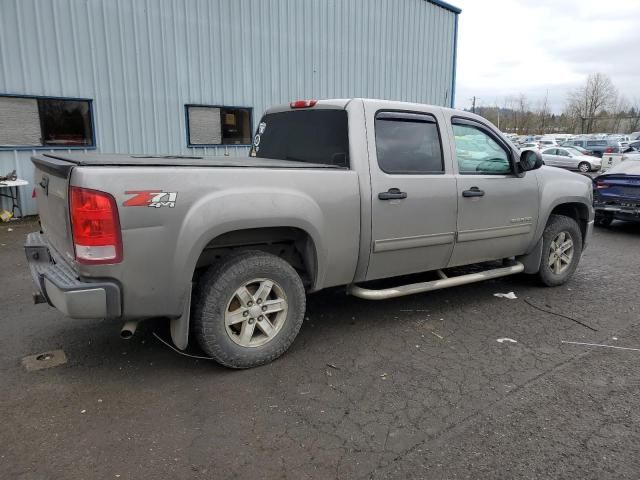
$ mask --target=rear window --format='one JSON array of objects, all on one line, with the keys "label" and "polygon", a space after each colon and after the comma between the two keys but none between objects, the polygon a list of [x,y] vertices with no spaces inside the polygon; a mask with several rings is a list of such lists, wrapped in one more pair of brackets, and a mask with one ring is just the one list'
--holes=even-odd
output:
[{"label": "rear window", "polygon": [[443,158],[438,128],[434,118],[429,115],[400,112],[381,112],[376,115],[375,124],[376,147],[378,163],[382,171],[391,174],[421,174],[444,173]]},{"label": "rear window", "polygon": [[250,155],[254,157],[296,161],[345,167],[349,166],[348,123],[346,110],[318,109],[280,112],[268,114],[262,118],[257,131],[254,137]]}]

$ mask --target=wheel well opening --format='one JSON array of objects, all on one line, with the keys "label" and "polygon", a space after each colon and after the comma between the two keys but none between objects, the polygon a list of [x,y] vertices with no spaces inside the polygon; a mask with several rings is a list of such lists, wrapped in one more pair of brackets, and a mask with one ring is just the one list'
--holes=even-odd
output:
[{"label": "wheel well opening", "polygon": [[306,288],[310,288],[314,283],[317,271],[316,251],[313,241],[309,234],[301,229],[293,227],[270,227],[266,228],[246,229],[228,232],[213,239],[205,246],[196,263],[196,269],[194,273],[194,280],[206,268],[212,265],[225,256],[242,250],[259,250],[278,256],[288,262],[299,274]]},{"label": "wheel well opening", "polygon": [[551,215],[563,215],[574,219],[578,224],[580,228],[582,237],[586,237],[589,215],[589,210],[587,206],[581,203],[565,203],[555,207],[551,213]]}]

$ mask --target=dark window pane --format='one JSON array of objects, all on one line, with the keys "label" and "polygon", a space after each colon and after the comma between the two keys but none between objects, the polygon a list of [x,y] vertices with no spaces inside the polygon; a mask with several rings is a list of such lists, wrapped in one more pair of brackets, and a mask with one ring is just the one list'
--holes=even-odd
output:
[{"label": "dark window pane", "polygon": [[402,174],[439,173],[443,172],[443,159],[437,125],[431,121],[420,121],[395,118],[376,118],[375,127],[377,157],[380,168],[387,173]]},{"label": "dark window pane", "polygon": [[237,109],[221,108],[222,140],[222,144],[238,144],[247,145],[251,143],[251,122],[249,109]]},{"label": "dark window pane", "polygon": [[348,166],[348,134],[347,113],[343,110],[319,109],[315,110],[304,110],[273,113],[263,116],[254,139],[251,155],[257,157],[325,164],[329,165]]},{"label": "dark window pane", "polygon": [[49,99],[38,99],[38,105],[42,135],[42,144],[46,146],[93,146],[90,106],[88,101],[80,101]]}]

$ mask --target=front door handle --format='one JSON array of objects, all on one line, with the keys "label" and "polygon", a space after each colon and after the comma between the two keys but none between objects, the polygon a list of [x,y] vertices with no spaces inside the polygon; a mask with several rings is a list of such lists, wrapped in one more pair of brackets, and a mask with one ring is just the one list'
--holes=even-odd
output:
[{"label": "front door handle", "polygon": [[465,197],[480,197],[484,196],[485,192],[477,187],[472,187],[468,190],[466,190],[462,192],[462,196]]},{"label": "front door handle", "polygon": [[377,197],[381,200],[403,199],[407,198],[407,193],[401,191],[397,188],[391,188],[386,192],[380,192]]}]

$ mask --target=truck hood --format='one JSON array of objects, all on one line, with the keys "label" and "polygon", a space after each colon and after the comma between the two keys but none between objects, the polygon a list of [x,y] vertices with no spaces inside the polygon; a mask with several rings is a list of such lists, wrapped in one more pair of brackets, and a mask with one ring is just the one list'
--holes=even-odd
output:
[{"label": "truck hood", "polygon": [[543,179],[542,181],[562,180],[569,182],[577,182],[582,183],[590,187],[593,182],[589,176],[573,172],[565,169],[544,165],[538,171],[539,178]]}]

